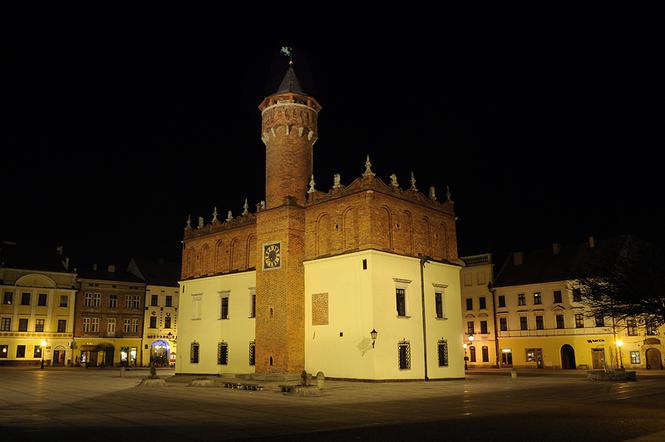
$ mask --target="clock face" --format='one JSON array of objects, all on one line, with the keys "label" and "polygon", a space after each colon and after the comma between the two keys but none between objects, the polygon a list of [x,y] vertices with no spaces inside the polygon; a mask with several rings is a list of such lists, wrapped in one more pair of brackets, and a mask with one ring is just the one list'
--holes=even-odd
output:
[{"label": "clock face", "polygon": [[280,243],[273,243],[264,245],[264,254],[263,258],[264,262],[264,269],[268,269],[279,268],[281,264]]}]

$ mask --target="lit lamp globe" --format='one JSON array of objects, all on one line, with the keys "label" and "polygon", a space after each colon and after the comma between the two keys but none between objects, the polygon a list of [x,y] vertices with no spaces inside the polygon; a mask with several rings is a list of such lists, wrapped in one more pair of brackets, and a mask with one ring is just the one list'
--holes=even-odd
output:
[{"label": "lit lamp globe", "polygon": [[473,342],[475,338],[473,335],[470,335],[468,338],[471,343],[473,343]]},{"label": "lit lamp globe", "polygon": [[621,347],[625,344],[624,343],[621,339],[617,339],[616,341],[616,345],[619,347]]}]

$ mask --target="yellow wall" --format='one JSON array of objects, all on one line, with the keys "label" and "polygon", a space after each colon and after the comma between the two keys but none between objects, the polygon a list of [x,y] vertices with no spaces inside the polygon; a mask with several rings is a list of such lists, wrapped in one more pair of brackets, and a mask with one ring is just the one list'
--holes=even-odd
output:
[{"label": "yellow wall", "polygon": [[[468,367],[488,367],[496,365],[496,347],[493,305],[493,296],[488,288],[488,284],[492,279],[492,264],[488,257],[488,263],[477,265],[468,265],[461,270],[461,290],[462,294],[461,305],[463,312],[463,320],[462,324],[466,345],[475,347],[476,362],[469,360]],[[468,338],[472,336],[468,332],[468,322],[474,322],[473,342]],[[483,363],[482,349],[485,345],[488,349],[488,361]],[[481,321],[487,321],[487,333],[481,333]],[[467,309],[466,299],[472,299],[472,310]],[[485,308],[480,308],[480,297],[485,297]],[[467,348],[466,355],[471,357],[471,349]],[[481,254],[473,257],[463,258],[464,259],[480,258]]]},{"label": "yellow wall", "polygon": [[[305,262],[305,336],[306,370],[314,374],[321,370],[327,377],[366,379],[422,379],[424,375],[423,334],[422,325],[420,264],[418,259],[375,251],[364,251],[334,257]],[[459,267],[436,263],[429,263],[425,265],[424,280],[427,326],[428,378],[459,378],[464,376],[461,328]],[[328,325],[312,325],[312,294],[328,293]],[[398,343],[403,340],[410,342],[411,368],[400,371],[398,361]],[[444,319],[435,319],[434,284],[446,285],[446,288],[435,288],[444,293]],[[395,291],[398,286],[406,289],[406,317],[397,317]],[[448,367],[438,367],[437,343],[440,338],[448,341]],[[376,329],[378,336],[373,349],[370,335],[371,329]],[[367,270],[363,270],[362,260],[367,259]]]},{"label": "yellow wall", "polygon": [[[151,346],[155,341],[162,340],[169,343],[170,347],[170,359],[177,359],[177,327],[179,295],[180,289],[169,286],[160,286],[147,284],[146,288],[145,311],[144,321],[142,353],[143,366],[149,366],[150,362]],[[150,317],[154,315],[157,319],[157,328],[150,328]],[[165,319],[168,314],[171,318],[171,328],[165,328]],[[158,300],[157,306],[151,305],[152,295],[158,295]],[[171,307],[166,306],[166,295],[173,297]]]}]

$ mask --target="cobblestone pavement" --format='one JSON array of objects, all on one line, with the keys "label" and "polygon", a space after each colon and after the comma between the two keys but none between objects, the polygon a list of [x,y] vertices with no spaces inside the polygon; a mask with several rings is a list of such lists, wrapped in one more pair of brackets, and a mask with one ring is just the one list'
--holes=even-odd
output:
[{"label": "cobblestone pavement", "polygon": [[135,388],[147,370],[131,370],[122,378],[118,369],[50,369],[0,368],[0,441],[65,440],[105,441],[110,440],[233,440],[251,438],[282,440],[518,440],[539,441],[558,440],[612,441],[619,440],[665,440],[665,376],[623,383],[589,381],[581,377],[551,376],[525,376],[512,379],[505,373],[469,375],[466,380],[430,382],[372,383],[327,381],[321,396],[305,397],[281,394],[276,383],[265,383],[265,391],[245,391],[216,387],[192,387],[188,385],[189,377],[173,376],[171,370],[161,370],[160,375],[168,380],[166,387]]}]

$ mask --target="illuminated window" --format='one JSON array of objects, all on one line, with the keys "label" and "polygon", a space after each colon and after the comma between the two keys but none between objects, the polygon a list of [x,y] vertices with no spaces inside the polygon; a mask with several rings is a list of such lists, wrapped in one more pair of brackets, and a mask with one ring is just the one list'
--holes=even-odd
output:
[{"label": "illuminated window", "polygon": [[640,352],[638,351],[631,351],[630,354],[631,364],[639,364],[641,363],[640,356]]},{"label": "illuminated window", "polygon": [[538,362],[540,358],[541,360],[542,358],[542,349],[538,348],[529,348],[531,349],[526,349],[526,362]]},{"label": "illuminated window", "polygon": [[199,363],[199,344],[197,343],[193,343],[191,344],[190,353],[190,363]]},{"label": "illuminated window", "polygon": [[557,290],[553,292],[553,302],[556,303],[562,303],[562,292],[559,290]]},{"label": "illuminated window", "polygon": [[518,306],[524,306],[526,305],[525,296],[524,294],[518,294]]},{"label": "illuminated window", "polygon": [[575,327],[578,328],[584,328],[584,315],[582,314],[575,314]]},{"label": "illuminated window", "polygon": [[35,332],[44,332],[45,319],[36,319],[35,324]]},{"label": "illuminated window", "polygon": [[218,365],[228,365],[228,343],[224,342],[222,342],[218,344],[217,360]]},{"label": "illuminated window", "polygon": [[537,305],[542,304],[542,297],[540,292],[535,292],[533,295],[534,301],[534,305]]},{"label": "illuminated window", "polygon": [[8,356],[8,345],[0,345],[0,358],[7,358]]},{"label": "illuminated window", "polygon": [[438,343],[438,359],[439,365],[440,367],[447,366],[448,366],[448,347],[447,340],[439,340]]},{"label": "illuminated window", "polygon": [[401,341],[398,345],[398,359],[399,369],[403,370],[411,368],[410,351],[410,343],[407,341]]},{"label": "illuminated window", "polygon": [[1,319],[0,324],[0,331],[11,331],[11,318],[7,317],[5,317]]},{"label": "illuminated window", "polygon": [[657,326],[655,322],[651,320],[647,320],[645,323],[646,329],[646,335],[658,335]]},{"label": "illuminated window", "polygon": [[42,353],[42,349],[41,346],[37,345],[34,346],[33,357],[36,358],[41,358]]}]

